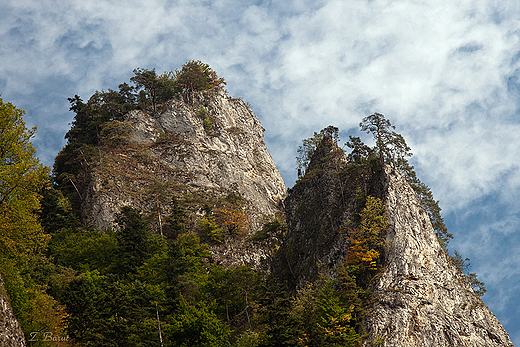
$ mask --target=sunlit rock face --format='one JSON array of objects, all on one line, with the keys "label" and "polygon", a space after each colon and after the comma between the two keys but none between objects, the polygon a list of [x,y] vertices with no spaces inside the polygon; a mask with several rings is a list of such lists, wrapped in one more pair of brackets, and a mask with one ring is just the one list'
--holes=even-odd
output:
[{"label": "sunlit rock face", "polygon": [[385,255],[387,265],[382,275],[373,286],[374,304],[367,309],[369,313],[366,320],[366,329],[371,341],[378,339],[388,346],[513,346],[507,333],[498,320],[473,291],[470,284],[451,258],[446,255],[436,238],[427,213],[412,189],[405,181],[397,170],[390,166],[386,166],[382,178],[385,189],[386,212],[390,225],[386,238],[387,248]]},{"label": "sunlit rock face", "polygon": [[[272,250],[245,240],[279,212],[286,194],[285,184],[268,151],[263,139],[264,128],[246,103],[240,99],[232,98],[219,91],[208,91],[195,95],[192,105],[179,98],[170,101],[155,114],[136,110],[127,114],[124,123],[129,130],[127,145],[114,148],[106,147],[101,149],[101,159],[91,170],[91,188],[83,204],[85,217],[98,229],[113,227],[115,219],[122,206],[129,205],[148,213],[158,209],[158,196],[166,194],[176,195],[189,213],[188,219],[196,230],[196,220],[204,214],[202,200],[217,200],[231,193],[239,194],[246,202],[243,207],[250,223],[246,234],[227,238],[225,242],[211,246],[216,260],[226,265],[259,264],[266,261]],[[160,208],[165,217],[170,213],[171,205],[163,201]]]},{"label": "sunlit rock face", "polygon": [[25,347],[26,345],[25,338],[23,333],[8,301],[7,295],[5,291],[3,279],[0,274],[0,346],[5,347]]}]

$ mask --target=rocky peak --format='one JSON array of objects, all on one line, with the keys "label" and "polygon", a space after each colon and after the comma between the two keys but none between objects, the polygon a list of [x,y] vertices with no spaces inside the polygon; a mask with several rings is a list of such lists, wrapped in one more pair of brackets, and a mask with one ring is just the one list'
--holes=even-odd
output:
[{"label": "rocky peak", "polygon": [[347,187],[342,186],[342,179],[340,174],[347,164],[347,159],[344,153],[337,145],[330,136],[325,136],[312,155],[306,173],[290,191],[289,195],[285,201],[285,208],[288,231],[280,252],[273,265],[274,271],[284,278],[288,278],[295,288],[317,277],[320,263],[332,269],[346,257],[347,241],[347,235],[341,232],[342,227],[355,213],[357,203],[345,198],[345,191]]},{"label": "rocky peak", "polygon": [[316,279],[320,271],[334,277],[339,266],[343,266],[349,246],[349,229],[355,227],[366,194],[383,200],[389,225],[386,235],[382,235],[387,241],[382,256],[384,262],[382,272],[373,279],[369,286],[372,296],[364,323],[367,336],[366,345],[375,342],[388,346],[513,346],[507,333],[496,318],[473,291],[469,282],[450,256],[442,249],[436,237],[426,210],[415,193],[396,168],[391,165],[381,167],[378,160],[364,167],[348,162],[342,153],[336,152],[333,142],[326,140],[316,149],[306,174],[295,186],[286,200],[286,209],[288,232],[274,265],[274,272],[283,278],[289,278],[293,288],[299,288]]},{"label": "rocky peak", "polygon": [[131,111],[117,129],[113,131],[115,135],[106,137],[105,144],[112,138],[125,143],[116,147],[108,145],[101,147],[101,160],[91,171],[92,188],[83,204],[87,217],[97,228],[102,229],[113,226],[116,215],[123,206],[130,205],[146,212],[158,209],[166,216],[171,208],[168,201],[161,201],[159,196],[174,195],[180,198],[186,208],[190,209],[191,221],[196,230],[196,220],[204,215],[204,206],[230,194],[236,194],[245,200],[241,207],[251,224],[243,238],[233,238],[233,242],[223,242],[212,247],[217,260],[227,264],[257,264],[271,251],[253,250],[246,247],[245,239],[281,211],[281,204],[286,194],[286,187],[263,141],[263,127],[248,105],[240,99],[229,97],[222,92],[211,90],[195,94],[193,103],[187,103],[181,99],[175,99],[168,102],[163,109],[155,114],[138,110]]}]

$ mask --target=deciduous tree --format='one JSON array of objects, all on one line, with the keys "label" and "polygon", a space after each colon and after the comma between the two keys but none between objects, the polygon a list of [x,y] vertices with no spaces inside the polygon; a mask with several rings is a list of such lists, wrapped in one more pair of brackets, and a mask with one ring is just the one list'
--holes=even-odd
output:
[{"label": "deciduous tree", "polygon": [[0,98],[0,258],[8,257],[19,258],[24,255],[42,251],[46,244],[47,238],[44,234],[36,213],[40,206],[40,192],[45,184],[49,181],[49,169],[40,163],[31,141],[37,128],[27,129],[22,118],[24,111],[18,109],[10,103],[4,103]]}]

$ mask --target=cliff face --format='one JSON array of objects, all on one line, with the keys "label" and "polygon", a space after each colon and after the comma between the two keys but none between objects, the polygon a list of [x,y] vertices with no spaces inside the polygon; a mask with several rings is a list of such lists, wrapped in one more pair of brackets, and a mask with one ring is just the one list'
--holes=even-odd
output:
[{"label": "cliff face", "polygon": [[385,235],[386,247],[383,253],[384,264],[382,273],[374,278],[369,288],[372,292],[372,302],[365,309],[366,315],[364,326],[367,337],[364,345],[372,347],[372,342],[390,346],[512,346],[509,336],[500,323],[473,290],[463,273],[441,247],[435,236],[427,212],[412,189],[397,170],[390,166],[366,168],[361,171],[347,161],[343,153],[328,140],[313,156],[307,173],[294,187],[286,201],[288,232],[274,265],[274,272],[285,278],[290,278],[293,289],[301,287],[306,281],[313,281],[321,270],[334,278],[336,268],[343,264],[349,247],[348,229],[356,224],[356,218],[360,210],[360,197],[365,193],[381,199],[385,204],[389,228]]},{"label": "cliff face", "polygon": [[5,291],[4,284],[2,277],[0,275],[0,346],[5,347],[22,347],[26,346],[24,334],[23,333],[8,301],[8,299]]},{"label": "cliff face", "polygon": [[386,212],[390,225],[386,238],[387,247],[386,258],[387,265],[382,275],[374,285],[373,292],[376,301],[371,307],[366,322],[367,333],[373,338],[384,337],[386,346],[513,346],[507,333],[497,319],[473,291],[470,284],[454,263],[441,248],[436,238],[427,213],[411,188],[396,170],[386,165],[382,178],[385,187]]},{"label": "cliff face", "polygon": [[[188,211],[190,223],[196,226],[196,220],[205,215],[204,206],[216,206],[222,198],[234,194],[243,199],[238,212],[247,216],[248,226],[246,232],[213,245],[212,249],[217,260],[227,265],[240,264],[258,264],[269,256],[272,246],[246,242],[247,238],[278,213],[286,193],[285,185],[263,141],[263,128],[258,119],[247,105],[240,99],[231,98],[220,92],[209,91],[195,95],[193,104],[188,104],[182,100],[173,100],[167,103],[162,111],[155,115],[137,110],[126,115],[126,119],[101,141],[106,144],[100,148],[101,159],[91,170],[92,187],[84,201],[84,208],[88,219],[99,229],[111,227],[122,206],[130,205],[151,214],[167,216],[172,208],[169,197],[175,195]],[[113,141],[120,144],[113,147]]]}]

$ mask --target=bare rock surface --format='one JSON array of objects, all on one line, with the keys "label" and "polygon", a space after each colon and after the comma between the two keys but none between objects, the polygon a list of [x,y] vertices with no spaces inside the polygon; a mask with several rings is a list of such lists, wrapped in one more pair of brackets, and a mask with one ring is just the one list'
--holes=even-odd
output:
[{"label": "bare rock surface", "polygon": [[384,338],[384,346],[513,346],[507,333],[498,320],[473,291],[470,284],[451,258],[446,255],[436,238],[427,213],[412,189],[392,166],[386,166],[383,179],[386,191],[386,212],[390,226],[386,239],[387,246],[386,257],[387,267],[375,285],[373,294],[376,301],[370,309],[366,322],[366,328],[371,340]]},{"label": "bare rock surface", "polygon": [[26,346],[25,337],[8,301],[7,295],[5,291],[3,279],[0,274],[0,346],[5,347],[22,347]]}]

